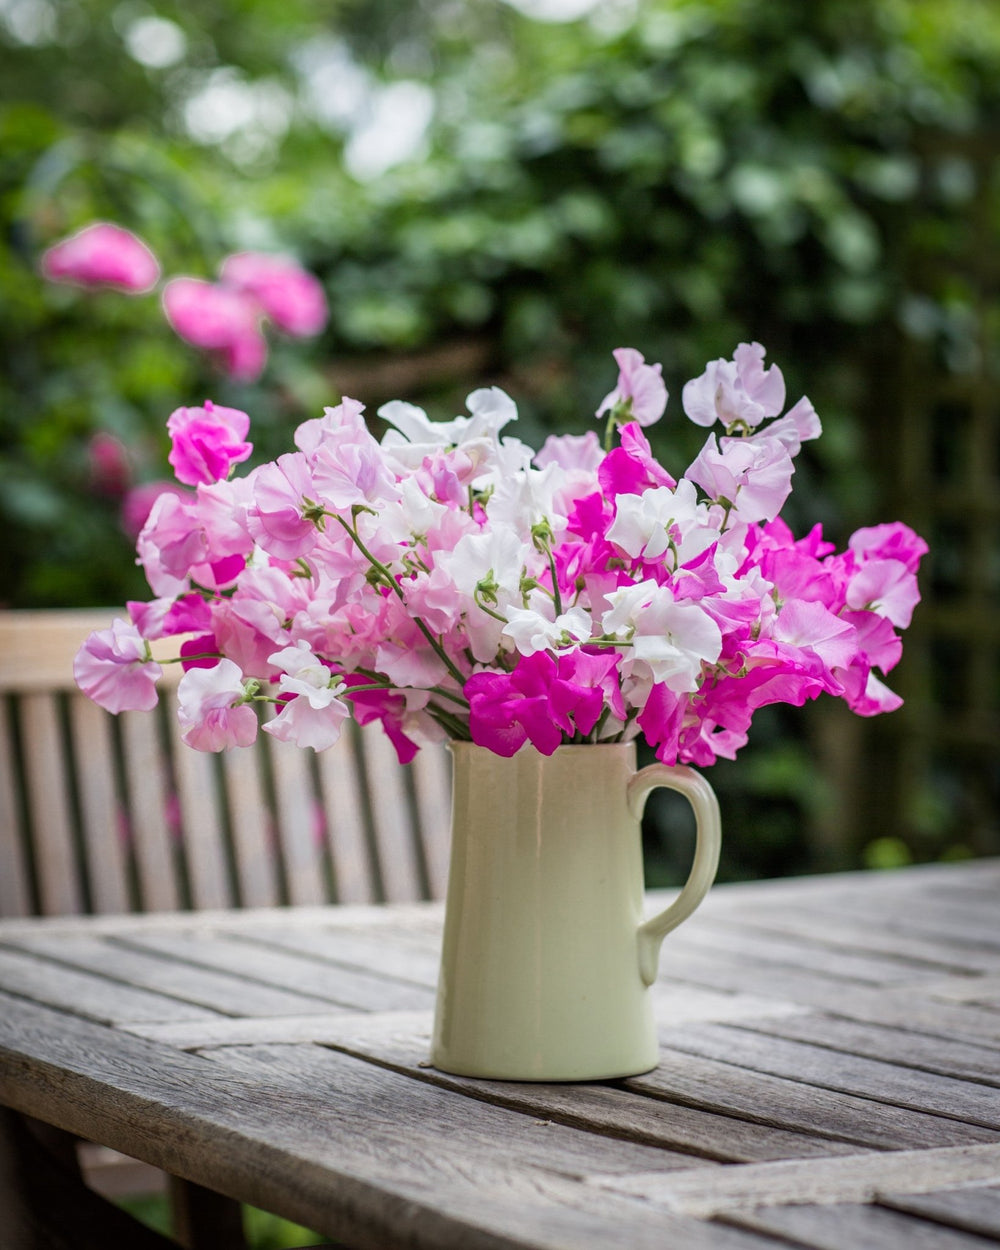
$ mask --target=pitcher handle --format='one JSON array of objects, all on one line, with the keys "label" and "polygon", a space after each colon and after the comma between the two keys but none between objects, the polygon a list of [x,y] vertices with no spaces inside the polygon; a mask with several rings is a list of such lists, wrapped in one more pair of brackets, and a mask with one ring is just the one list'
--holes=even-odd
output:
[{"label": "pitcher handle", "polygon": [[709,783],[698,773],[688,767],[667,765],[656,763],[633,774],[627,786],[627,803],[634,818],[640,819],[649,793],[660,786],[683,794],[692,806],[696,819],[696,843],[693,864],[686,883],[677,899],[664,910],[643,923],[638,930],[639,971],[645,985],[650,985],[656,980],[660,947],[665,936],[688,918],[700,904],[714,880],[717,871],[721,845],[721,825],[718,801]]}]

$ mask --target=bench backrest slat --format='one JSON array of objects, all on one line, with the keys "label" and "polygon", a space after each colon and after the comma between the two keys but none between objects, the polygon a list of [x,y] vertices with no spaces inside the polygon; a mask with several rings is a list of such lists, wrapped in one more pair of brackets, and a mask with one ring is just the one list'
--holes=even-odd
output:
[{"label": "bench backrest slat", "polygon": [[[407,901],[444,895],[448,859],[450,762],[444,748],[423,748],[414,763],[402,768],[380,727],[348,724],[338,744],[317,756],[261,733],[255,746],[216,755],[197,752],[182,744],[175,713],[179,665],[166,665],[160,707],[151,713],[129,712],[113,718],[79,693],[72,678],[72,658],[88,633],[111,623],[112,610],[0,612],[0,916],[218,908],[335,902]],[[153,647],[161,658],[176,654],[177,640],[164,640]]]}]

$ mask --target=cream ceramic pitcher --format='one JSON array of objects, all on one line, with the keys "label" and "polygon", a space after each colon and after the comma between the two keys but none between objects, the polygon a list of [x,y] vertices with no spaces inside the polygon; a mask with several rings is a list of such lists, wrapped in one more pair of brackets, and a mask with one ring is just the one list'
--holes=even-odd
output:
[{"label": "cream ceramic pitcher", "polygon": [[[709,784],[692,769],[655,764],[636,772],[634,744],[563,746],[547,758],[528,746],[508,760],[470,742],[452,743],[454,764],[451,865],[431,1061],[438,1069],[457,1074],[517,1080],[562,1081],[613,1078],[645,1072],[656,1066],[658,1049],[649,988],[655,978],[661,939],[694,912],[715,878],[720,848],[719,808]],[[643,922],[644,894],[640,818],[648,793],[660,786],[679,791],[691,802],[698,823],[693,869],[679,897],[663,912]]]}]

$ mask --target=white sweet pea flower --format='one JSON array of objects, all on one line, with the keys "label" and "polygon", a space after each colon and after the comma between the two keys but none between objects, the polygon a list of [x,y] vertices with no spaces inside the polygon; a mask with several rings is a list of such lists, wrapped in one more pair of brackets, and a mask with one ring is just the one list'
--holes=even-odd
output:
[{"label": "white sweet pea flower", "polygon": [[551,620],[538,611],[510,606],[504,611],[509,623],[501,629],[502,635],[511,639],[520,655],[527,656],[546,649],[557,653],[571,650],[591,637],[591,621],[590,614],[577,606]]},{"label": "white sweet pea flower", "polygon": [[508,606],[522,603],[521,584],[523,569],[540,571],[538,555],[530,543],[523,541],[515,530],[506,526],[496,526],[487,530],[462,536],[451,553],[438,553],[436,567],[445,571],[455,585],[457,601],[461,606],[472,651],[478,661],[486,663],[494,658],[500,642],[501,621],[496,620],[482,605],[501,616]]},{"label": "white sweet pea flower", "polygon": [[682,479],[674,489],[663,487],[652,488],[639,495],[620,495],[616,502],[616,516],[607,534],[608,539],[632,558],[642,558],[650,562],[662,559],[668,552],[672,552],[672,567],[676,568],[701,554],[718,539],[718,531],[712,523],[707,506],[698,502],[696,490],[692,482]]},{"label": "white sweet pea flower", "polygon": [[345,683],[316,657],[307,643],[301,640],[295,645],[270,654],[267,661],[280,671],[279,694],[297,696],[286,702],[277,716],[263,726],[265,730],[277,739],[319,751],[333,745],[339,738],[344,722],[351,712],[340,696],[345,690]]},{"label": "white sweet pea flower", "polygon": [[662,683],[677,693],[692,692],[698,688],[703,662],[714,663],[722,651],[722,637],[720,628],[699,603],[688,600],[676,600],[670,588],[649,580],[617,590],[606,596],[611,608],[603,614],[602,626],[606,635],[632,643],[630,649],[623,652],[623,667],[626,671],[647,669],[654,682]]}]

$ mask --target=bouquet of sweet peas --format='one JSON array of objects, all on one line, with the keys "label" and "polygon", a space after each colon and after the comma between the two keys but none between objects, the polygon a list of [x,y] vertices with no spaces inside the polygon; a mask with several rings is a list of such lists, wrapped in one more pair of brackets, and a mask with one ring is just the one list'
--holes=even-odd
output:
[{"label": "bouquet of sweet peas", "polygon": [[427,740],[467,739],[508,757],[527,743],[547,756],[563,744],[624,741],[643,735],[663,762],[708,765],[740,750],[756,709],[777,702],[800,705],[826,691],[863,716],[893,710],[901,700],[881,682],[901,657],[900,635],[919,599],[916,574],[925,543],[901,522],[861,529],[838,554],[817,527],[798,540],[780,518],[801,444],[821,434],[817,413],[804,397],[785,414],[785,380],[758,343],[742,344],[682,388],[686,416],[711,432],[696,458],[677,479],[654,458],[643,429],[663,416],[668,398],[661,371],[632,349],[616,350],[617,384],[596,409],[606,431],[550,436],[537,453],[507,432],[517,414],[513,401],[498,388],[476,390],[467,399],[468,414],[439,423],[411,404],[393,400],[378,410],[389,429],[380,442],[368,431],[361,403],[348,398],[295,430],[296,449],[239,477],[234,469],[251,455],[247,414],[212,404],[179,409],[170,416],[171,464],[189,494],[159,497],[138,540],[138,557],[155,597],[87,640],[75,661],[79,687],[112,712],[155,706],[160,665],[152,659],[149,641],[184,634],[178,698],[184,741],[205,751],[252,743],[259,730],[318,751],[335,743],[347,718],[380,722],[405,763]]}]

